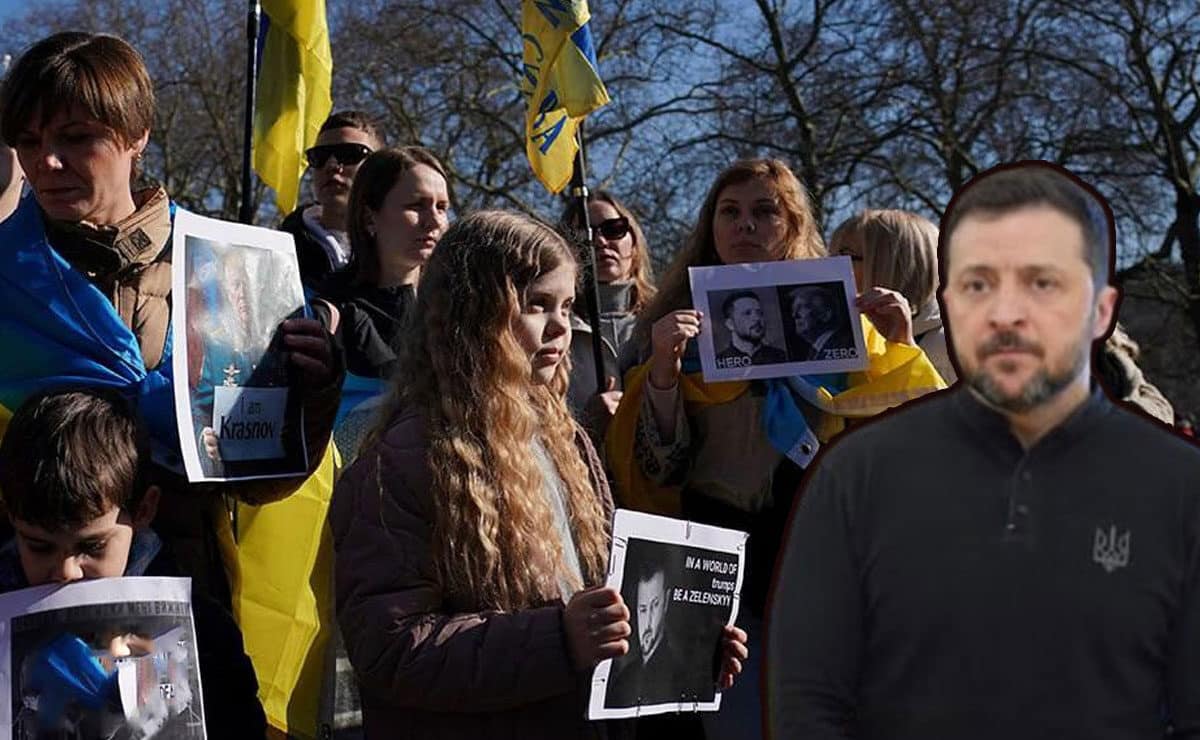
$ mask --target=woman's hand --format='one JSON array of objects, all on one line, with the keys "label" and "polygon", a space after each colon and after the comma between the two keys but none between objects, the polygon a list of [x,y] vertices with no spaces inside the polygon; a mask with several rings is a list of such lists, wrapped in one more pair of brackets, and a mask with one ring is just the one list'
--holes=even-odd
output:
[{"label": "woman's hand", "polygon": [[731,688],[737,675],[742,672],[743,664],[748,658],[748,650],[747,646],[748,636],[745,631],[735,626],[726,626],[723,631],[721,642],[722,659],[720,672],[717,681],[717,689],[722,691]]},{"label": "woman's hand", "polygon": [[614,416],[624,393],[616,388],[616,378],[607,375],[605,390],[591,397],[588,402],[585,410],[590,417],[605,424]]},{"label": "woman's hand", "polygon": [[916,346],[913,335],[912,312],[908,300],[900,292],[880,287],[873,287],[859,295],[857,299],[857,307],[868,317],[879,332],[890,342]]},{"label": "woman's hand", "polygon": [[676,382],[681,371],[681,357],[686,347],[687,341],[700,333],[701,312],[689,309],[672,312],[662,317],[653,325],[651,334],[652,350],[650,381],[656,388],[663,389],[671,388]]},{"label": "woman's hand", "polygon": [[632,633],[629,622],[630,614],[619,592],[609,587],[598,587],[577,592],[566,606],[563,618],[571,660],[578,671],[588,671],[604,660],[625,655],[629,649],[628,637]]},{"label": "woman's hand", "polygon": [[203,450],[210,460],[216,462],[220,462],[219,440],[213,428],[207,426],[202,429],[201,436]]},{"label": "woman's hand", "polygon": [[298,318],[285,320],[282,324],[284,346],[290,351],[290,362],[301,374],[302,388],[326,388],[334,379],[335,373],[332,344],[327,333],[318,320]]}]

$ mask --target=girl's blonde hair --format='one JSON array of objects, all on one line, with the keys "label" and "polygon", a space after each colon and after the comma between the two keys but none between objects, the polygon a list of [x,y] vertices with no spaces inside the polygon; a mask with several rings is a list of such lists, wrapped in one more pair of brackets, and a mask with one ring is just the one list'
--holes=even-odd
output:
[{"label": "girl's blonde hair", "polygon": [[938,276],[937,249],[939,234],[937,226],[930,221],[914,213],[900,210],[882,210],[867,209],[850,218],[835,230],[830,239],[830,251],[834,254],[851,254],[857,246],[861,250],[864,285],[858,286],[860,291],[876,286],[895,290],[904,295],[915,314],[935,296]]},{"label": "girl's blonde hair", "polygon": [[563,485],[569,522],[586,584],[598,583],[606,573],[609,531],[605,513],[588,468],[575,443],[577,429],[564,400],[569,368],[561,364],[549,386],[532,385],[530,359],[511,331],[527,291],[539,277],[563,265],[576,270],[576,259],[566,241],[547,224],[521,214],[484,210],[458,221],[446,232],[422,274],[417,299],[382,426],[370,435],[375,440],[402,410],[417,409],[425,416],[435,516],[432,538],[434,571],[449,603],[461,608],[515,610],[557,599],[563,580],[578,589],[586,585],[565,569],[561,541],[544,487],[546,482],[530,448],[536,437],[543,443]]}]

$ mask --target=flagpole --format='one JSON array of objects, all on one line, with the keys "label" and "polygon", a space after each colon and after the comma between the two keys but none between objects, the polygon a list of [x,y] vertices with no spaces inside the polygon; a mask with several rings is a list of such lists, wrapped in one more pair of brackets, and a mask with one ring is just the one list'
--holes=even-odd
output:
[{"label": "flagpole", "polygon": [[600,298],[598,278],[596,272],[594,243],[588,208],[588,189],[586,185],[584,139],[583,133],[584,123],[581,119],[577,127],[577,151],[575,155],[574,168],[570,185],[572,197],[578,199],[583,231],[587,238],[586,247],[583,251],[584,255],[584,270],[587,276],[584,289],[592,335],[592,344],[598,393],[605,392],[607,381],[603,359],[603,344],[600,325]]},{"label": "flagpole", "polygon": [[242,163],[241,196],[239,220],[249,225],[253,220],[252,194],[253,184],[252,157],[252,145],[258,64],[260,18],[261,13],[259,0],[249,0],[247,23],[248,50],[247,55],[246,90],[243,152]]}]

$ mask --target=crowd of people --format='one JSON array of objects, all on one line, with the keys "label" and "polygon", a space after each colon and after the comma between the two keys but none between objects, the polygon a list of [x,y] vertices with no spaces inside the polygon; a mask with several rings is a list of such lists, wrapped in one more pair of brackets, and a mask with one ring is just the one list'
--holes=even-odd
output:
[{"label": "crowd of people", "polygon": [[[871,208],[851,216],[825,241],[805,187],[783,161],[741,158],[719,171],[699,206],[692,232],[656,281],[645,229],[619,196],[595,190],[552,223],[526,214],[489,210],[451,217],[451,172],[431,151],[388,144],[372,117],[351,109],[331,114],[307,155],[316,200],[285,216],[312,316],[281,324],[291,386],[301,394],[312,470],[332,443],[345,459],[330,504],[339,646],[353,668],[365,737],[683,737],[712,738],[1003,736],[1150,737],[1149,725],[1200,738],[1200,704],[1185,675],[1198,667],[1199,635],[1163,627],[1198,616],[1196,503],[1197,456],[1107,400],[1092,382],[1091,341],[1104,338],[1093,369],[1111,396],[1170,425],[1174,411],[1137,366],[1137,346],[1117,325],[1105,254],[1081,261],[1059,248],[1081,229],[1088,245],[1106,238],[1063,174],[1028,168],[977,180],[1017,182],[999,195],[957,199],[939,226],[914,212]],[[0,553],[0,589],[118,575],[175,574],[191,576],[210,737],[263,737],[267,725],[231,606],[230,501],[261,505],[293,494],[303,477],[202,485],[186,481],[172,424],[170,326],[173,202],[162,186],[138,187],[154,114],[153,84],[138,51],[111,35],[60,32],[37,43],[17,60],[0,87],[0,136],[9,148],[0,167],[0,260],[10,272],[0,326],[17,341],[61,343],[70,359],[116,368],[105,376],[40,365],[36,355],[0,360],[0,402],[13,413],[0,441],[0,490],[15,537]],[[739,617],[712,646],[720,712],[630,720],[586,720],[592,668],[638,648],[639,617],[606,582],[614,507],[638,509],[750,533]],[[692,305],[689,268],[848,256],[870,362],[866,370],[805,381],[705,382],[698,354],[706,307]],[[1076,509],[1136,530],[1138,580],[1121,586],[1129,603],[1109,615],[1108,574],[1066,559],[1050,543],[1092,537],[1092,519],[1064,534]],[[1074,484],[1060,468],[1086,438],[1110,462],[1135,453],[1156,477],[1156,496],[1141,509],[1120,493],[1146,487],[1102,466]],[[830,297],[797,288],[787,298],[789,348],[842,346],[818,316],[832,312]],[[737,356],[765,360],[759,298],[734,294],[722,308]],[[1019,690],[982,662],[1034,667],[1048,652],[1069,661],[1080,691],[1068,698],[1050,666]],[[1063,644],[1077,611],[1101,622],[1100,633]],[[60,318],[69,309],[116,339],[74,333]],[[600,289],[596,317],[581,297],[588,264]],[[1054,332],[1085,324],[1059,358]],[[348,416],[338,411],[353,388],[370,398]],[[1107,490],[1113,506],[1073,500],[1092,489]],[[1054,302],[1065,288],[1087,292],[1086,300]],[[1132,646],[1123,632],[1125,613],[1141,632]],[[993,536],[981,511],[1006,521]],[[1053,500],[1056,486],[1078,492],[1070,501]],[[998,565],[984,550],[1009,543]]]}]

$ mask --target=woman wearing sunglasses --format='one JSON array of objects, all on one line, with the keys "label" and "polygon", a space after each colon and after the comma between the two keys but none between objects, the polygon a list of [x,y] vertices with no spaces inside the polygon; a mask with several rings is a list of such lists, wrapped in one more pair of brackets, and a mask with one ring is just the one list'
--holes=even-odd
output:
[{"label": "woman wearing sunglasses", "polygon": [[347,371],[365,378],[388,379],[396,363],[396,350],[406,315],[416,298],[416,286],[422,270],[447,227],[450,202],[447,174],[443,165],[430,151],[420,147],[386,148],[372,154],[361,164],[350,193],[347,222],[352,258],[346,270],[331,280],[325,295],[341,309]]},{"label": "woman wearing sunglasses", "polygon": [[348,110],[331,114],[322,125],[314,146],[306,151],[306,158],[312,177],[312,187],[317,202],[303,204],[287,216],[280,225],[280,229],[294,235],[302,281],[309,291],[320,292],[331,276],[347,267],[351,256],[351,248],[347,231],[347,218],[350,190],[361,163],[373,152],[383,147],[383,139],[373,121],[362,111]]},{"label": "woman wearing sunglasses", "polygon": [[[605,429],[621,398],[622,368],[632,364],[632,355],[627,363],[619,360],[631,336],[639,313],[654,295],[650,258],[643,231],[631,211],[610,192],[599,190],[589,194],[587,205],[600,293],[600,319],[606,387],[598,388],[591,323],[577,313],[574,318],[571,351],[572,367],[567,401],[574,414],[597,439],[602,439]],[[578,200],[573,200],[562,214],[561,222],[566,230],[579,234],[583,228],[582,212]],[[586,301],[581,300],[576,303],[578,310],[586,310]]]}]

